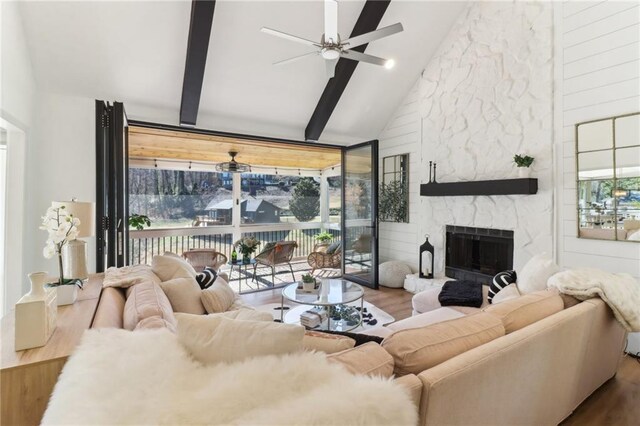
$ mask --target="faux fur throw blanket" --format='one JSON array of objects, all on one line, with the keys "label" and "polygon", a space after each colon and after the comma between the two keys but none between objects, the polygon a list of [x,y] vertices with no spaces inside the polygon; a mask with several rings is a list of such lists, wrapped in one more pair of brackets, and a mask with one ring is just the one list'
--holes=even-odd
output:
[{"label": "faux fur throw blanket", "polygon": [[616,318],[627,331],[634,332],[640,332],[640,283],[628,274],[613,274],[597,269],[586,268],[569,270],[555,274],[548,281],[548,287],[556,288],[561,292],[583,300],[594,297],[600,297],[612,310]]},{"label": "faux fur throw blanket", "polygon": [[191,358],[174,335],[166,330],[129,331],[112,329],[86,331],[79,347],[66,364],[52,395],[42,425],[114,425],[118,424],[139,425],[224,425],[303,425],[417,425],[416,409],[404,388],[388,379],[351,375],[342,366],[328,362],[324,354],[304,352],[282,356],[265,356],[230,364],[202,365]]}]

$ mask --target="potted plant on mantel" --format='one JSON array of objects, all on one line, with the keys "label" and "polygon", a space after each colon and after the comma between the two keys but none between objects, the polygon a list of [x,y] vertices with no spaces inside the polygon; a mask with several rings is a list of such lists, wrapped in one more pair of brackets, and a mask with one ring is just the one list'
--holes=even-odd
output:
[{"label": "potted plant on mantel", "polygon": [[522,155],[516,154],[513,159],[518,168],[518,174],[520,178],[526,178],[530,177],[530,167],[534,160],[534,158],[530,156],[526,155]]},{"label": "potted plant on mantel", "polygon": [[48,238],[43,253],[44,257],[49,259],[57,255],[58,259],[59,273],[59,277],[57,281],[46,284],[45,287],[57,289],[57,306],[73,304],[77,297],[77,288],[82,289],[83,284],[82,280],[75,278],[65,279],[63,271],[62,250],[65,245],[77,237],[80,220],[67,212],[64,206],[58,207],[52,207],[48,208],[45,214],[42,218],[42,226],[39,228],[48,232]]}]

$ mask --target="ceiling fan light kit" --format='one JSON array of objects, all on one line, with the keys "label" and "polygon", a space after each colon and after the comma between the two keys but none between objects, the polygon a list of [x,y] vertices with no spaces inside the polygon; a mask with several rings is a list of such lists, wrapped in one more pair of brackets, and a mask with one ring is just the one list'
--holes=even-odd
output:
[{"label": "ceiling fan light kit", "polygon": [[251,172],[251,165],[244,163],[240,163],[235,160],[235,157],[238,153],[234,151],[229,151],[229,156],[230,154],[231,159],[230,161],[216,164],[215,168],[217,172],[240,173],[244,173]]},{"label": "ceiling fan light kit", "polygon": [[383,66],[387,69],[393,68],[396,62],[392,59],[385,59],[359,52],[352,49],[403,31],[402,23],[398,23],[347,39],[342,41],[338,32],[338,6],[336,0],[324,0],[324,32],[319,43],[270,28],[264,27],[260,30],[267,34],[314,47],[318,50],[276,62],[273,65],[280,65],[289,63],[312,56],[320,55],[325,60],[327,75],[331,79],[334,75],[335,67],[339,58],[343,58]]}]

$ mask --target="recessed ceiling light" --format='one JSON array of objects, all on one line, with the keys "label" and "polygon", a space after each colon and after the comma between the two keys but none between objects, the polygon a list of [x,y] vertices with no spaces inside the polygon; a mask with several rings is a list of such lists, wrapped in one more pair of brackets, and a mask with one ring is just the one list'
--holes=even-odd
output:
[{"label": "recessed ceiling light", "polygon": [[395,61],[392,59],[390,59],[386,61],[384,66],[385,66],[386,69],[392,69],[395,65]]}]

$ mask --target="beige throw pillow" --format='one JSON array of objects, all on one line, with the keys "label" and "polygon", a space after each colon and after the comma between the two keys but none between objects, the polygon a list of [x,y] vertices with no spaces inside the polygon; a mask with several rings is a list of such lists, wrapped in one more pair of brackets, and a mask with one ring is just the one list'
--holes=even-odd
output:
[{"label": "beige throw pillow", "polygon": [[525,265],[522,270],[517,272],[517,286],[520,293],[526,294],[547,289],[547,282],[550,277],[560,271],[559,267],[546,253],[542,253],[531,258]]},{"label": "beige throw pillow", "polygon": [[175,278],[161,283],[160,285],[170,302],[174,312],[178,312],[196,314],[204,314],[205,310],[202,304],[200,296],[202,291],[194,277],[184,277],[182,278]]},{"label": "beige throw pillow", "polygon": [[152,282],[144,282],[131,287],[125,303],[123,315],[123,327],[128,330],[133,330],[137,328],[139,323],[149,318],[156,318],[164,322],[171,331],[175,331],[176,322],[171,305],[167,297],[159,286]]},{"label": "beige throw pillow", "polygon": [[163,282],[171,280],[175,278],[185,278],[190,277],[195,279],[196,273],[193,267],[185,260],[175,255],[158,255],[153,257],[151,269],[159,278]]},{"label": "beige throw pillow", "polygon": [[221,315],[211,315],[201,316],[176,314],[178,324],[177,329],[178,339],[196,360],[206,364],[224,362],[236,362],[253,357],[269,355],[279,355],[296,352],[302,350],[302,342],[305,330],[302,326],[263,321],[250,321],[226,318]]},{"label": "beige throw pillow", "polygon": [[211,314],[214,313],[226,312],[233,305],[236,298],[236,295],[228,284],[222,278],[218,277],[212,285],[206,289],[202,290],[200,293],[200,299],[207,313]]},{"label": "beige throw pillow", "polygon": [[359,346],[332,354],[326,356],[329,361],[342,364],[350,373],[373,376],[379,376],[387,378],[392,377],[394,370],[394,358],[378,344],[374,342],[369,342]]}]

